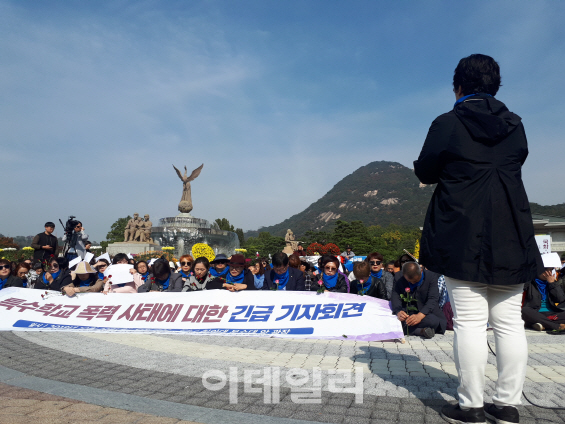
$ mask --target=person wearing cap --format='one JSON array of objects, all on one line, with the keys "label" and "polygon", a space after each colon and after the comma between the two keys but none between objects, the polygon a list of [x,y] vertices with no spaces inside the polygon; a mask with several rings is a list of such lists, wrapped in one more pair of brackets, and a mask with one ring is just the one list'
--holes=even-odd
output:
[{"label": "person wearing cap", "polygon": [[346,247],[346,250],[339,255],[345,258],[348,259],[354,258],[355,254],[352,250],[352,246],[348,244]]},{"label": "person wearing cap", "polygon": [[565,305],[557,306],[565,301],[565,294],[562,288],[556,281],[555,266],[559,264],[559,258],[557,254],[548,253],[541,256],[544,263],[544,272],[537,278],[526,283],[524,289],[525,293],[522,308],[522,318],[526,325],[531,327],[535,330],[540,331],[549,330],[555,332],[561,332],[565,331],[565,312],[562,307]]},{"label": "person wearing cap", "polygon": [[272,261],[273,269],[265,273],[265,278],[262,290],[305,291],[305,284],[304,273],[297,268],[289,267],[289,258],[285,252],[277,252],[272,257]]},{"label": "person wearing cap", "polygon": [[210,269],[210,273],[212,277],[216,278],[220,277],[221,278],[226,278],[229,271],[229,267],[228,264],[229,260],[225,254],[218,254],[213,261],[210,262],[211,267]]},{"label": "person wearing cap", "polygon": [[57,237],[53,236],[52,234],[55,228],[55,224],[52,222],[45,222],[45,231],[41,233],[36,235],[33,239],[30,246],[34,249],[33,259],[38,260],[46,260],[51,256],[55,256],[57,253],[58,244]]},{"label": "person wearing cap", "polygon": [[245,258],[242,254],[231,255],[228,265],[229,269],[225,276],[226,277],[220,276],[215,278],[210,282],[214,284],[222,283],[222,287],[230,291],[255,290],[254,278],[252,273],[248,270],[245,269]]},{"label": "person wearing cap", "polygon": [[76,267],[74,273],[74,278],[71,283],[61,288],[61,293],[72,297],[75,293],[100,292],[104,289],[104,283],[103,279],[99,279],[98,276],[97,271],[92,268],[87,262],[81,261]]}]

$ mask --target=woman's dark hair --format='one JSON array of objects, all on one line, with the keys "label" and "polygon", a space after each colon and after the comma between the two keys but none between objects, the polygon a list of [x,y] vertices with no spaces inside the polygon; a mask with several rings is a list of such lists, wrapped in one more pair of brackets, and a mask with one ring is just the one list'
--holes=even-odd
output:
[{"label": "woman's dark hair", "polygon": [[[58,263],[59,267],[60,270],[64,270],[68,269],[69,263],[68,259],[64,257],[59,257],[54,260]],[[52,262],[51,260],[50,264]]]},{"label": "woman's dark hair", "polygon": [[11,261],[2,258],[1,260],[0,258],[0,265],[9,265],[7,266],[11,267]]},{"label": "woman's dark hair", "polygon": [[490,56],[479,54],[473,54],[460,60],[454,72],[453,82],[454,92],[461,86],[463,95],[468,95],[476,93],[486,93],[495,96],[501,85],[500,69],[498,63]]},{"label": "woman's dark hair", "polygon": [[144,263],[146,265],[148,273],[149,271],[149,266],[147,262],[143,260],[142,260],[138,262],[134,265],[134,269],[138,272],[139,272],[138,266],[142,263]]},{"label": "woman's dark hair", "polygon": [[335,263],[335,264],[339,271],[340,261],[336,256],[330,255],[325,255],[321,257],[321,266],[322,270],[326,265],[331,262]]},{"label": "woman's dark hair", "polygon": [[[263,267],[263,271],[266,272],[271,270],[271,268],[269,262],[269,258],[265,257],[261,258],[260,257],[261,266]],[[263,265],[263,263],[264,261],[266,265]]]},{"label": "woman's dark hair", "polygon": [[304,265],[305,267],[305,271],[309,271],[311,268],[311,267],[310,263],[309,263],[305,261],[301,261],[301,265]]},{"label": "woman's dark hair", "polygon": [[102,262],[106,264],[107,267],[108,265],[109,267],[110,263],[107,259],[102,258],[104,259],[99,259],[98,262]]},{"label": "woman's dark hair", "polygon": [[371,260],[377,260],[383,262],[384,260],[383,255],[378,252],[373,252],[369,254],[366,259],[367,263],[370,263]]},{"label": "woman's dark hair", "polygon": [[194,270],[194,267],[198,264],[203,264],[206,268],[208,271],[210,268],[210,264],[209,260],[205,257],[200,257],[195,260],[194,261],[191,269]]},{"label": "woman's dark hair", "polygon": [[301,261],[299,256],[293,254],[292,256],[291,254],[288,260],[289,266],[298,270],[301,264]]},{"label": "woman's dark hair", "polygon": [[24,262],[19,262],[21,263],[18,263],[13,274],[15,276],[17,276],[17,272],[18,272],[20,268],[23,268],[27,270],[27,272],[29,272],[31,268],[30,268],[29,264],[28,264]]},{"label": "woman's dark hair", "polygon": [[127,262],[128,263],[129,263],[129,259],[127,255],[128,254],[122,253],[117,253],[112,260],[112,264],[119,264],[117,263],[125,259]]},{"label": "woman's dark hair", "polygon": [[411,256],[407,254],[404,254],[400,256],[398,260],[400,267],[402,267],[403,263],[412,262],[414,262],[414,260]]},{"label": "woman's dark hair", "polygon": [[168,262],[169,261],[167,261],[163,259],[159,259],[153,263],[153,275],[157,278],[163,277],[170,274],[171,272],[170,266]]},{"label": "woman's dark hair", "polygon": [[272,261],[273,267],[278,267],[287,266],[289,263],[289,259],[286,253],[280,252],[276,252],[272,257]]}]

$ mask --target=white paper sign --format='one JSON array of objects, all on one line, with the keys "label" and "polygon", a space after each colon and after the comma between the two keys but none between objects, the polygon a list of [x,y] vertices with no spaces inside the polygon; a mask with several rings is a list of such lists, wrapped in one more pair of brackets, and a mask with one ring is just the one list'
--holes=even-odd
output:
[{"label": "white paper sign", "polygon": [[94,254],[90,252],[86,252],[84,260],[85,262],[90,263],[90,261],[94,256]]},{"label": "white paper sign", "polygon": [[539,250],[542,255],[544,254],[551,253],[551,236],[549,235],[536,235],[535,237],[538,247]]},{"label": "white paper sign", "polygon": [[235,292],[224,290],[208,290],[189,293],[178,292],[156,292],[136,294],[112,293],[105,295],[101,293],[86,293],[70,297],[51,291],[43,298],[44,291],[19,288],[8,288],[0,291],[0,331],[58,331],[171,333],[281,337],[374,341],[404,338],[400,322],[391,312],[388,302],[377,298],[341,293],[327,293],[259,290]]}]

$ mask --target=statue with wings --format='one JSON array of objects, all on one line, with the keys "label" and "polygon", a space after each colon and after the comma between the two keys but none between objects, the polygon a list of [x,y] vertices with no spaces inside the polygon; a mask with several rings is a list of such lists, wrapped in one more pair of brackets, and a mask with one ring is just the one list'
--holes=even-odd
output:
[{"label": "statue with wings", "polygon": [[193,208],[191,196],[191,189],[190,182],[198,177],[203,167],[203,163],[202,165],[193,171],[190,176],[187,176],[187,169],[185,165],[184,177],[181,173],[173,164],[173,166],[177,173],[177,174],[183,183],[183,192],[181,200],[178,206],[178,210],[182,213],[190,213]]}]

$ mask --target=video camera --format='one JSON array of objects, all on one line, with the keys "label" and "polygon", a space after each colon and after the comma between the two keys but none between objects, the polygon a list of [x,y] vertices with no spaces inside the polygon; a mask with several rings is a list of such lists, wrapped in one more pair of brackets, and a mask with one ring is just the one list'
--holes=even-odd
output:
[{"label": "video camera", "polygon": [[59,220],[64,229],[64,231],[66,235],[67,240],[71,240],[70,239],[76,226],[78,225],[79,221],[75,219],[77,217],[71,215],[65,224],[64,225],[60,219]]}]

